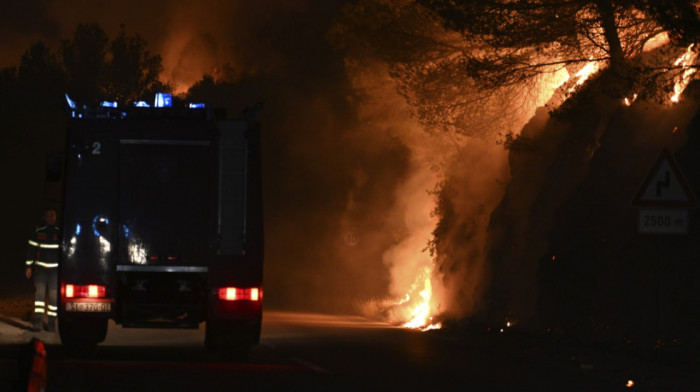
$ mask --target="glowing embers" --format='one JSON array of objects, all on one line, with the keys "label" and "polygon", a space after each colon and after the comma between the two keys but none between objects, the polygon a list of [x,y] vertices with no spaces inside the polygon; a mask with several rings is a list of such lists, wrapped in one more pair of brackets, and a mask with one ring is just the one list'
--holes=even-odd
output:
[{"label": "glowing embers", "polygon": [[695,44],[691,44],[683,55],[678,58],[674,63],[674,67],[681,67],[685,70],[675,78],[674,92],[670,99],[671,102],[675,103],[679,102],[680,96],[688,85],[697,69],[690,67],[694,64],[697,54],[693,49]]},{"label": "glowing embers", "polygon": [[106,287],[101,285],[81,285],[65,284],[63,288],[64,296],[67,298],[102,298],[106,297]]},{"label": "glowing embers", "polygon": [[250,288],[246,288],[227,287],[218,289],[218,296],[220,300],[231,301],[242,301],[242,300],[255,302],[259,301],[262,297],[262,293],[260,289],[256,287]]},{"label": "glowing embers", "polygon": [[633,94],[632,98],[624,98],[623,103],[627,106],[631,106],[632,103],[638,98],[638,94],[636,93],[634,94]]}]

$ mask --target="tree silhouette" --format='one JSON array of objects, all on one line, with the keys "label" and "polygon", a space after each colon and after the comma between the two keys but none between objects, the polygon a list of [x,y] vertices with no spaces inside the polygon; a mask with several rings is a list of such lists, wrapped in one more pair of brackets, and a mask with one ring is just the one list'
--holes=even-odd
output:
[{"label": "tree silhouette", "polygon": [[674,2],[646,0],[623,1],[601,0],[513,0],[473,0],[465,1],[437,0],[423,0],[423,4],[438,14],[449,29],[459,32],[481,50],[465,54],[463,60],[466,72],[490,86],[498,86],[533,77],[542,72],[547,72],[551,67],[593,61],[608,62],[612,70],[624,76],[628,59],[638,55],[647,41],[663,30],[668,30],[674,38],[694,42],[698,22],[697,11],[692,12],[692,0],[683,0]]},{"label": "tree silhouette", "polygon": [[17,83],[27,92],[31,94],[47,94],[59,95],[66,87],[66,76],[64,70],[55,53],[52,52],[49,47],[40,42],[32,45],[26,53],[22,56],[17,75]]},{"label": "tree silhouette", "polygon": [[96,24],[81,24],[76,27],[72,40],[63,41],[61,50],[63,65],[68,77],[68,89],[72,97],[83,102],[96,102],[103,96],[102,88],[105,69],[105,60],[109,39],[106,33]]},{"label": "tree silhouette", "polygon": [[170,91],[171,87],[159,81],[159,76],[163,69],[161,56],[150,53],[147,42],[137,34],[128,36],[123,26],[116,39],[110,41],[106,33],[97,24],[81,24],[76,28],[72,40],[63,41],[61,52],[62,64],[68,79],[68,93],[80,102],[94,103],[100,100],[116,100],[124,105],[158,91]]},{"label": "tree silhouette", "polygon": [[120,34],[110,43],[108,60],[105,65],[106,74],[104,80],[104,95],[111,98],[127,104],[133,101],[155,92],[169,90],[169,87],[160,82],[159,76],[163,69],[161,56],[152,54],[147,48],[147,42],[138,35],[128,36],[122,27]]},{"label": "tree silhouette", "polygon": [[607,92],[621,97],[642,85],[650,94],[668,87],[674,76],[684,72],[682,65],[639,62],[645,43],[666,30],[676,45],[667,45],[666,51],[681,54],[687,44],[697,39],[698,15],[690,0],[674,1],[635,0],[626,2],[605,0],[440,0],[399,1],[359,0],[345,6],[331,37],[337,46],[345,48],[354,62],[367,62],[368,56],[386,63],[399,88],[423,123],[429,127],[470,135],[479,135],[490,129],[508,127],[519,111],[537,101],[541,88],[554,85],[551,80],[557,72],[567,71],[572,76],[589,63],[597,63],[599,68],[608,68],[613,77]]}]

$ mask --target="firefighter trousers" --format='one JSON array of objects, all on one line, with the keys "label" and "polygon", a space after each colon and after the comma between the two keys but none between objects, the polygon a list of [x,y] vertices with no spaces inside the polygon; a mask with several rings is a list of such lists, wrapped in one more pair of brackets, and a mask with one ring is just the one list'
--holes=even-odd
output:
[{"label": "firefighter trousers", "polygon": [[[37,267],[33,274],[35,289],[34,316],[34,322],[35,326],[41,326],[44,314],[48,315],[48,323],[50,328],[54,325],[58,310],[57,303],[57,268],[51,268]],[[48,305],[46,301],[48,295]]]}]

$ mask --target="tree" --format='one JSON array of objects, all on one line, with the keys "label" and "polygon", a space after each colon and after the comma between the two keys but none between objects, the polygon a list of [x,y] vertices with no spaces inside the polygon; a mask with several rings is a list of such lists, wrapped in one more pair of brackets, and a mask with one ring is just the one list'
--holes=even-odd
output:
[{"label": "tree", "polygon": [[105,59],[109,39],[106,33],[96,24],[82,24],[78,25],[71,41],[62,41],[62,62],[68,77],[68,89],[72,97],[83,102],[97,102],[102,96],[102,83],[104,76]]},{"label": "tree", "polygon": [[601,0],[526,0],[470,1],[424,0],[423,4],[437,13],[449,28],[459,32],[466,38],[478,44],[483,50],[477,53],[465,54],[465,69],[472,76],[493,86],[517,82],[557,66],[593,61],[608,62],[612,70],[619,74],[624,74],[628,59],[639,55],[648,40],[665,30],[669,30],[672,36],[687,42],[696,40],[697,12],[691,13],[692,0],[674,2],[646,0],[625,1]]},{"label": "tree", "polygon": [[[591,62],[602,68],[608,66],[616,81],[610,88],[610,93],[622,96],[641,83],[653,83],[658,87],[684,71],[681,65],[655,64],[641,64],[635,61],[648,41],[664,31],[679,45],[695,42],[698,36],[698,17],[693,1],[639,0],[626,1],[598,0],[409,0],[384,1],[379,0],[360,0],[346,6],[333,36],[338,45],[355,51],[354,57],[358,59],[370,53],[388,64],[401,92],[412,105],[416,114],[427,126],[469,135],[481,134],[483,129],[507,126],[513,113],[537,100],[543,89],[552,89],[554,75],[565,70],[572,75]],[[686,49],[673,45],[677,54]]]},{"label": "tree", "polygon": [[[446,29],[437,14],[415,2],[389,2],[378,0],[360,0],[345,6],[341,17],[329,35],[333,43],[346,51],[348,66],[358,68],[367,67],[372,61],[379,61],[388,65],[390,73],[417,116],[429,128],[469,135],[481,135],[502,124],[511,122],[510,117],[518,111],[519,101],[513,97],[520,96],[521,92],[514,89],[506,89],[499,91],[480,89],[477,83],[464,72],[460,57],[471,49],[471,45],[459,33]],[[499,116],[496,112],[498,107],[507,107],[512,109]]]},{"label": "tree", "polygon": [[158,78],[163,69],[161,56],[152,54],[147,48],[147,42],[138,35],[128,36],[122,27],[121,33],[109,44],[109,59],[105,65],[105,96],[123,103],[129,103],[156,92],[170,90]]},{"label": "tree", "polygon": [[18,84],[25,90],[32,94],[35,94],[40,92],[45,94],[60,93],[65,87],[66,77],[63,68],[56,55],[44,44],[39,42],[32,45],[24,54],[21,59],[17,74]]},{"label": "tree", "polygon": [[170,91],[171,87],[159,81],[159,76],[163,69],[161,56],[149,52],[147,42],[137,34],[131,36],[126,33],[123,27],[118,36],[111,42],[105,32],[96,24],[82,24],[77,27],[72,40],[62,42],[62,63],[68,78],[68,91],[72,97],[81,102],[96,102],[103,99],[116,100],[126,104],[157,91]]}]

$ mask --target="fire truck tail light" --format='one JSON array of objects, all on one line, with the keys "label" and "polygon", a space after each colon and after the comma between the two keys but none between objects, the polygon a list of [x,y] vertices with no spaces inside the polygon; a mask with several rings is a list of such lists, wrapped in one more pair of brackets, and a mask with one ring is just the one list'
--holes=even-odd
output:
[{"label": "fire truck tail light", "polygon": [[251,288],[250,291],[250,300],[253,301],[259,301],[259,289],[257,288]]},{"label": "fire truck tail light", "polygon": [[259,301],[261,298],[261,290],[258,288],[243,288],[228,287],[224,288],[220,288],[218,292],[220,300],[233,301],[247,300],[250,301]]},{"label": "fire truck tail light", "polygon": [[89,285],[88,287],[88,291],[87,296],[90,298],[97,298],[104,297],[105,295],[105,287],[103,286],[93,285]]},{"label": "fire truck tail light", "polygon": [[100,285],[81,285],[65,284],[64,287],[65,298],[106,298],[106,286]]}]

